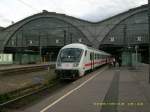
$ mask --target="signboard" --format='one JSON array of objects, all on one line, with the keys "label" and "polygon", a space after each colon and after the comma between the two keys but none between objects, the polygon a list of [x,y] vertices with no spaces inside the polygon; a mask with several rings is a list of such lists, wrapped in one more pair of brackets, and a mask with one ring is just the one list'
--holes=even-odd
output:
[{"label": "signboard", "polygon": [[0,54],[0,64],[13,64],[13,55],[11,54]]}]

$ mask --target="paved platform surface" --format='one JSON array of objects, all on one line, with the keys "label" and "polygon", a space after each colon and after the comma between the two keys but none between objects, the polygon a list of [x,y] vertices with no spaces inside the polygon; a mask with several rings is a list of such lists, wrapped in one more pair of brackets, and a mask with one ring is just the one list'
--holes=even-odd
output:
[{"label": "paved platform surface", "polygon": [[138,66],[137,69],[129,67],[119,67],[107,69],[108,68],[104,67],[97,71],[85,76],[74,82],[55,92],[46,98],[41,101],[29,106],[30,107],[19,109],[21,110],[16,110],[16,112],[150,112],[150,84],[148,84],[148,66],[143,64],[143,65]]}]

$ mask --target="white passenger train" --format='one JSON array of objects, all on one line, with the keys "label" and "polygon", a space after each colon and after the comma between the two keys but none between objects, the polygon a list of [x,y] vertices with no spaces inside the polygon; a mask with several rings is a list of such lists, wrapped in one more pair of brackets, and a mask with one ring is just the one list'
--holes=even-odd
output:
[{"label": "white passenger train", "polygon": [[98,67],[107,63],[110,63],[110,54],[103,52],[105,51],[97,50],[95,49],[79,43],[75,43],[64,46],[61,50],[60,49],[58,56],[57,55],[56,68],[56,72],[58,76],[59,77],[63,79],[75,79],[82,76],[87,72],[93,70]]}]

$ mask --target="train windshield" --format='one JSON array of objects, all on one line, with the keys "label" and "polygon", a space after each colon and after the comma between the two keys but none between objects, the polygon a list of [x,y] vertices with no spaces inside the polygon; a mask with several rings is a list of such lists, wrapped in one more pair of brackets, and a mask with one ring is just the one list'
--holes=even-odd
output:
[{"label": "train windshield", "polygon": [[78,48],[65,48],[67,49],[63,49],[60,54],[59,58],[61,62],[79,62],[82,55],[83,50]]}]

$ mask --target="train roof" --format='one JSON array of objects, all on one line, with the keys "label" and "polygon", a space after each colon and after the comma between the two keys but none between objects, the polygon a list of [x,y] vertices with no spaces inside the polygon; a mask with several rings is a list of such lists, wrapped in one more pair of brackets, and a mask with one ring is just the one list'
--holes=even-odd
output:
[{"label": "train roof", "polygon": [[73,44],[69,44],[63,47],[62,49],[69,48],[76,48],[89,49],[94,50],[100,52],[105,55],[110,55],[110,54],[105,52],[101,50],[96,49],[83,44],[79,43],[71,43]]},{"label": "train roof", "polygon": [[71,43],[73,44],[69,44],[63,47],[62,49],[67,48],[80,48],[85,49],[89,48],[85,45],[80,43]]}]

